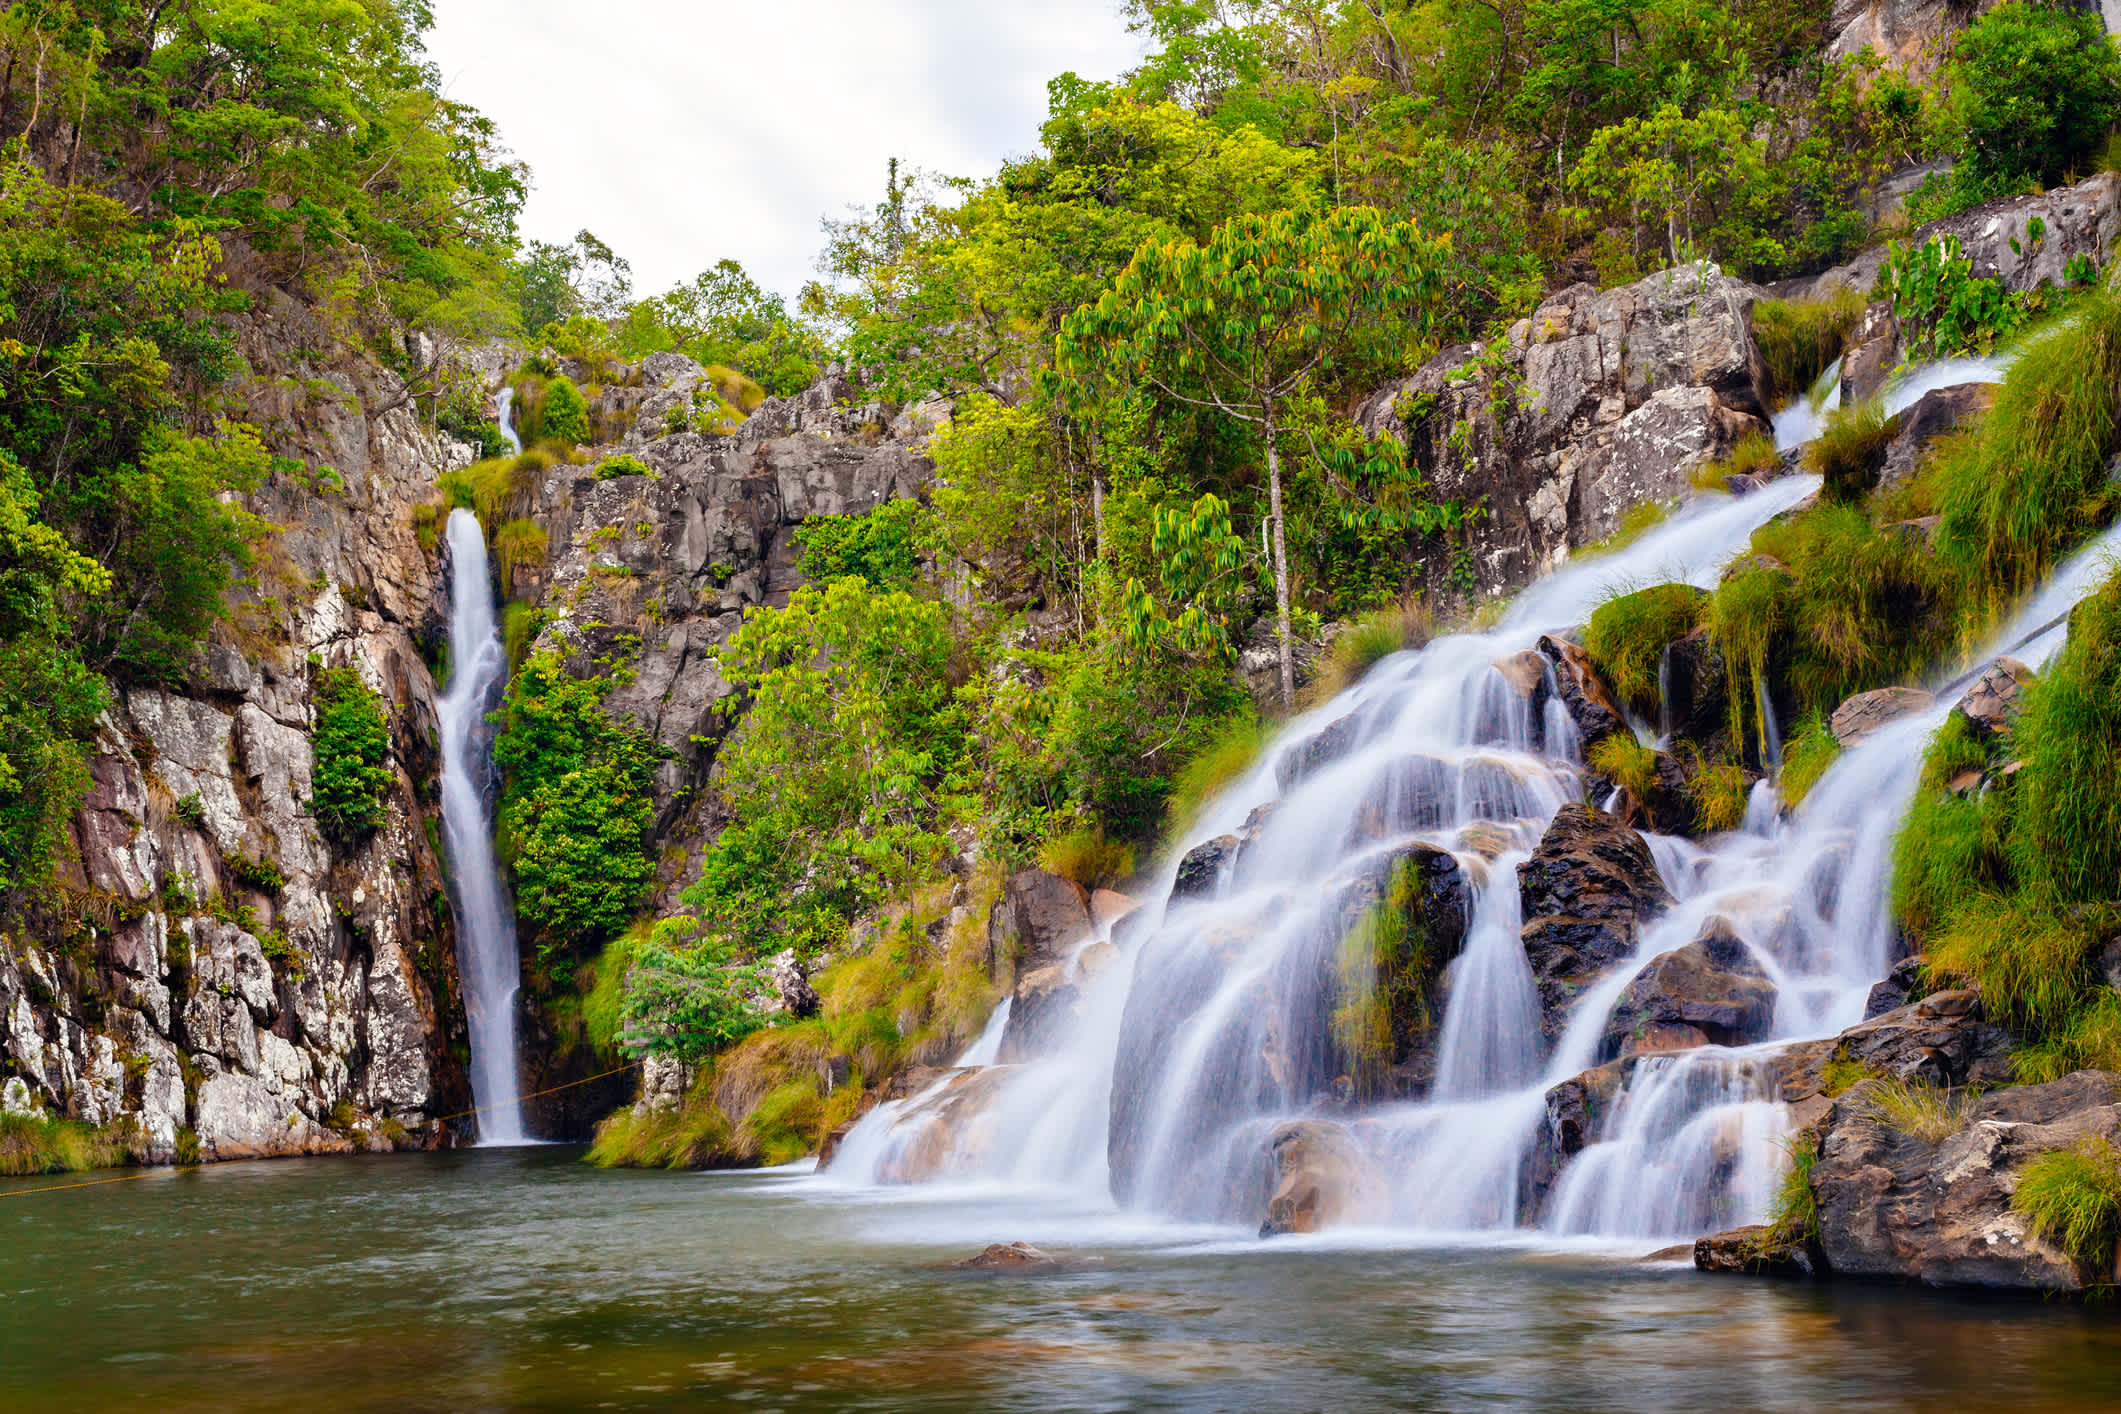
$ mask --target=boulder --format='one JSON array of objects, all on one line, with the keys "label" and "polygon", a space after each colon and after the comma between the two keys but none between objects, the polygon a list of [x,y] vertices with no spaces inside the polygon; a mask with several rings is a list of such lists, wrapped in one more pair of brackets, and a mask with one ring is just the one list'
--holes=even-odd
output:
[{"label": "boulder", "polygon": [[1575,727],[1581,745],[1585,747],[1627,727],[1625,715],[1610,687],[1605,682],[1588,653],[1579,645],[1564,638],[1543,635],[1536,650],[1553,666],[1559,699]]},{"label": "boulder", "polygon": [[1819,1274],[1810,1251],[1804,1243],[1791,1241],[1767,1225],[1756,1224],[1697,1239],[1691,1250],[1695,1267],[1702,1272],[1791,1277],[1811,1277]]},{"label": "boulder", "polygon": [[1322,1121],[1303,1121],[1283,1126],[1268,1143],[1276,1183],[1258,1234],[1263,1237],[1295,1233],[1312,1233],[1350,1222],[1377,1221],[1389,1215],[1388,1190],[1374,1163],[1361,1149],[1343,1125]]},{"label": "boulder", "polygon": [[1063,957],[1068,949],[1092,931],[1088,892],[1071,880],[1039,870],[1025,870],[1009,877],[989,919],[989,940],[994,958],[1014,958],[1014,977],[1049,965]]},{"label": "boulder", "polygon": [[1608,1021],[1600,1049],[1601,1058],[1710,1045],[1739,1046],[1766,1038],[1773,1030],[1778,992],[1749,948],[1724,919],[1712,919],[1700,938],[1650,962],[1623,992]]},{"label": "boulder", "polygon": [[1645,839],[1615,817],[1577,802],[1562,807],[1530,858],[1519,866],[1524,946],[1541,993],[1545,1028],[1555,1038],[1565,1025],[1568,1008],[1581,987],[1633,950],[1641,924],[1671,903]]},{"label": "boulder", "polygon": [[1125,893],[1103,888],[1092,891],[1089,903],[1090,918],[1094,927],[1107,933],[1140,907],[1140,901]]},{"label": "boulder", "polygon": [[1819,1213],[1819,1251],[1835,1276],[1918,1281],[1931,1286],[1963,1286],[2073,1293],[2113,1280],[2113,1271],[2088,1272],[2070,1255],[2034,1234],[2027,1217],[2010,1204],[2025,1165],[2042,1154],[2090,1139],[2121,1139],[2121,1078],[2105,1072],[2079,1072],[2049,1084],[2011,1088],[1963,1099],[1956,1129],[1939,1142],[1898,1129],[1878,1102],[1879,1081],[1863,1082],[1837,1100],[1827,1118],[1811,1182]]},{"label": "boulder", "polygon": [[1276,780],[1285,794],[1299,783],[1348,755],[1359,742],[1360,725],[1355,714],[1349,714],[1289,747],[1275,762]]},{"label": "boulder", "polygon": [[1544,1122],[1520,1172],[1520,1190],[1524,1199],[1519,1221],[1526,1225],[1538,1224],[1563,1170],[1583,1150],[1600,1139],[1635,1062],[1631,1056],[1587,1070],[1550,1088],[1546,1093]]},{"label": "boulder", "polygon": [[2024,690],[2034,677],[2033,671],[2019,660],[2006,656],[1998,659],[1985,669],[1955,705],[1954,710],[1972,729],[1977,739],[1987,741],[2007,731],[2021,708]]},{"label": "boulder", "polygon": [[802,1019],[815,1015],[820,1007],[820,999],[809,979],[807,971],[793,949],[786,949],[766,961],[766,975],[772,990],[775,1009],[793,1018]]},{"label": "boulder", "polygon": [[1918,998],[1927,961],[1926,955],[1916,955],[1904,959],[1894,965],[1885,978],[1873,986],[1867,997],[1864,1020],[1871,1021],[1897,1010]]},{"label": "boulder", "polygon": [[1197,845],[1183,857],[1176,872],[1170,898],[1174,904],[1182,900],[1212,898],[1219,892],[1224,876],[1234,862],[1244,841],[1237,834],[1226,834]]},{"label": "boulder", "polygon": [[1041,968],[1021,978],[1012,996],[1010,1013],[996,1057],[998,1065],[1014,1064],[1054,1052],[1067,1039],[1080,1016],[1085,991],[1119,955],[1112,943],[1096,943],[1084,948],[1072,961]]},{"label": "boulder", "polygon": [[1015,1242],[1007,1244],[991,1244],[976,1256],[951,1264],[957,1270],[1050,1271],[1070,1270],[1082,1266],[1081,1260],[1062,1258],[1026,1243]]},{"label": "boulder", "polygon": [[1839,1055],[1887,1078],[1952,1086],[2008,1084],[2010,1079],[2009,1055],[2013,1044],[2007,1030],[1987,1023],[1978,991],[1948,989],[1866,1021],[1840,1035]]},{"label": "boulder", "polygon": [[1838,706],[1829,720],[1829,728],[1844,749],[1854,746],[1893,722],[1928,710],[1935,703],[1932,695],[1918,689],[1902,687],[1888,687],[1857,694]]},{"label": "boulder", "polygon": [[1912,480],[1928,444],[1987,412],[1994,402],[1997,389],[1989,383],[1968,383],[1932,390],[1899,416],[1898,429],[1887,448],[1879,478],[1880,487],[1892,487]]}]

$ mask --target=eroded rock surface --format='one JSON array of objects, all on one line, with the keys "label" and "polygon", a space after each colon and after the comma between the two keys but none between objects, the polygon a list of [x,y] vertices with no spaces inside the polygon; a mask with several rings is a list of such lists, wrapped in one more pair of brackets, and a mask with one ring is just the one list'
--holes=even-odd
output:
[{"label": "eroded rock surface", "polygon": [[1561,1035],[1570,1005],[1583,987],[1633,950],[1642,923],[1670,905],[1670,898],[1643,836],[1611,815],[1574,802],[1561,808],[1532,857],[1519,866],[1524,946],[1540,990],[1544,1026],[1551,1040]]}]

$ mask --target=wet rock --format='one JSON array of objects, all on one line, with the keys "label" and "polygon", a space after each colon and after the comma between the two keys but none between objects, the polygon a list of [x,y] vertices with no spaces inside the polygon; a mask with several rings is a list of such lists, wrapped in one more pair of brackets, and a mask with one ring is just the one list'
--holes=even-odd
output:
[{"label": "wet rock", "polygon": [[1829,727],[1844,750],[1858,744],[1892,722],[1927,711],[1935,703],[1932,695],[1918,689],[1902,687],[1888,687],[1857,694],[1838,706],[1829,720]]},{"label": "wet rock", "polygon": [[1109,931],[1141,907],[1140,901],[1127,894],[1108,889],[1097,889],[1091,894],[1089,909],[1092,923],[1096,928]]},{"label": "wet rock", "polygon": [[1540,1222],[1564,1168],[1583,1150],[1600,1139],[1634,1063],[1631,1056],[1587,1070],[1550,1088],[1546,1093],[1544,1123],[1520,1173],[1520,1190],[1524,1196],[1520,1221],[1528,1226]]},{"label": "wet rock", "polygon": [[1346,1223],[1380,1219],[1388,1214],[1388,1192],[1375,1165],[1342,1125],[1321,1121],[1303,1121],[1284,1126],[1272,1138],[1268,1147],[1276,1184],[1258,1234],[1263,1237],[1295,1233],[1312,1233]]},{"label": "wet rock", "polygon": [[1081,1015],[1085,992],[1117,957],[1118,949],[1108,942],[1086,946],[1073,960],[1037,970],[1023,977],[1012,995],[1010,1013],[996,1057],[997,1065],[1014,1064],[1056,1052],[1067,1040]]},{"label": "wet rock", "polygon": [[1219,891],[1223,877],[1235,860],[1243,841],[1237,834],[1227,834],[1207,841],[1189,851],[1181,861],[1176,873],[1170,901],[1213,898]]},{"label": "wet rock", "polygon": [[1721,648],[1712,631],[1706,625],[1667,646],[1664,675],[1668,696],[1664,707],[1673,736],[1704,743],[1728,731],[1727,673]]},{"label": "wet rock", "polygon": [[1060,1260],[1043,1250],[1022,1242],[1006,1244],[991,1244],[975,1256],[953,1264],[956,1268],[966,1270],[994,1270],[1054,1269],[1061,1265]]},{"label": "wet rock", "polygon": [[1998,659],[1985,670],[1955,705],[1954,711],[1972,728],[1977,739],[1987,741],[2007,732],[2021,708],[2025,688],[2034,678],[2033,670],[2017,659],[2007,656]]},{"label": "wet rock", "polygon": [[1700,938],[1649,963],[1620,995],[1601,1041],[1601,1057],[1690,1048],[1701,1045],[1738,1046],[1761,1040],[1772,1033],[1778,992],[1751,951],[1725,919],[1712,920]]},{"label": "wet rock", "polygon": [[1585,748],[1613,733],[1627,729],[1625,716],[1613,692],[1606,684],[1587,652],[1579,645],[1563,638],[1543,635],[1536,650],[1553,666],[1559,698],[1576,728],[1580,742]]},{"label": "wet rock", "polygon": [[2011,1088],[1965,1099],[1955,1130],[1939,1142],[1897,1129],[1876,1104],[1877,1081],[1860,1084],[1836,1101],[1825,1123],[1821,1151],[1810,1178],[1819,1209],[1820,1251],[1836,1276],[1919,1281],[1925,1284],[2073,1293],[2112,1279],[2114,1272],[2087,1272],[2069,1255],[2033,1234],[2028,1219],[2010,1206],[2023,1168],[2036,1156],[2089,1139],[2121,1139],[2121,1078],[2104,1072],[2080,1072],[2049,1084]]},{"label": "wet rock", "polygon": [[1037,870],[1025,870],[1009,877],[989,920],[989,938],[994,958],[1013,958],[1015,977],[1054,963],[1092,930],[1088,893],[1070,879]]},{"label": "wet rock", "polygon": [[1286,793],[1299,783],[1347,756],[1359,742],[1359,723],[1354,713],[1334,722],[1288,749],[1276,762],[1276,777],[1281,790]]},{"label": "wet rock", "polygon": [[1581,987],[1633,950],[1641,924],[1671,902],[1643,836],[1611,815],[1576,802],[1562,807],[1531,857],[1519,866],[1525,950],[1541,992],[1545,1027],[1551,1039],[1564,1027],[1568,1008]]},{"label": "wet rock", "polygon": [[1899,360],[1899,329],[1887,303],[1879,302],[1869,306],[1850,338],[1842,362],[1841,385],[1842,405],[1852,406],[1875,397],[1883,390]]},{"label": "wet rock", "polygon": [[1890,970],[1887,977],[1874,985],[1867,997],[1864,1021],[1871,1021],[1897,1010],[1919,996],[1927,963],[1927,955],[1917,955],[1903,959]]},{"label": "wet rock", "polygon": [[1898,430],[1887,447],[1879,478],[1880,487],[1893,487],[1912,480],[1921,460],[1932,442],[1986,413],[1995,401],[1996,385],[1985,383],[1967,383],[1930,391],[1898,417]]},{"label": "wet rock", "polygon": [[2009,1057],[2012,1044],[2009,1032],[1986,1021],[1978,991],[1949,989],[1901,1007],[1844,1032],[1839,1039],[1839,1054],[1879,1075],[1902,1080],[1954,1086],[2007,1084],[2010,1078]]},{"label": "wet rock", "polygon": [[[886,1095],[898,1099],[902,1090],[908,1103],[891,1130],[889,1149],[876,1165],[875,1181],[894,1185],[928,1183],[974,1170],[993,1147],[997,1134],[997,1102],[1016,1071],[1004,1066],[952,1070],[927,1070]],[[921,1079],[929,1083],[915,1089]]]},{"label": "wet rock", "polygon": [[1791,1277],[1811,1277],[1817,1275],[1813,1257],[1804,1244],[1786,1239],[1770,1226],[1757,1224],[1698,1238],[1690,1251],[1697,1270],[1714,1273]]}]

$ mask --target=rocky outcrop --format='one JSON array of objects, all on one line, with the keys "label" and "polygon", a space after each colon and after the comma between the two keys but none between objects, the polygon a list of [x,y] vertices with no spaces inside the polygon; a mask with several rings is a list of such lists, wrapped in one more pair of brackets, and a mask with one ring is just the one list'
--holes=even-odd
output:
[{"label": "rocky outcrop", "polygon": [[1916,1281],[1935,1286],[1968,1286],[2072,1292],[2113,1280],[2114,1272],[2086,1272],[2074,1257],[2039,1237],[2011,1201],[2026,1163],[2042,1154],[2090,1139],[2121,1139],[2121,1078],[2102,1072],[2080,1072],[2059,1081],[1960,1099],[1944,1135],[1911,1130],[1896,1109],[1882,1103],[1878,1082],[1865,1082],[1838,1099],[1827,1119],[1811,1183],[1818,1204],[1819,1247],[1835,1276]]},{"label": "rocky outcrop", "polygon": [[1642,923],[1669,905],[1670,899],[1643,836],[1616,818],[1577,802],[1563,806],[1530,859],[1519,866],[1524,947],[1539,987],[1547,1035],[1558,1039],[1570,1006],[1582,987],[1633,950]]},{"label": "rocky outcrop", "polygon": [[1954,706],[1954,710],[1979,740],[1988,741],[2007,732],[2021,708],[2024,691],[2034,677],[2032,670],[2021,661],[2007,656],[1998,659],[1984,670]]},{"label": "rocky outcrop", "polygon": [[1019,978],[1062,961],[1070,948],[1088,936],[1092,928],[1089,893],[1071,880],[1037,870],[1025,870],[1006,879],[1001,898],[990,915],[988,926],[991,954],[996,960],[1009,959],[1013,967],[1013,975]]},{"label": "rocky outcrop", "polygon": [[1948,56],[1953,37],[1978,14],[1993,6],[1995,0],[1892,0],[1835,0],[1828,23],[1832,38],[1827,50],[1829,59],[1852,60],[1868,48],[1917,81],[1930,77]]},{"label": "rocky outcrop", "polygon": [[1855,746],[1892,722],[1927,711],[1934,703],[1933,695],[1917,688],[1888,687],[1860,693],[1843,702],[1829,718],[1829,728],[1843,749]]},{"label": "rocky outcrop", "polygon": [[1568,639],[1545,635],[1539,640],[1537,652],[1552,666],[1558,697],[1574,726],[1581,745],[1586,748],[1610,734],[1628,729],[1623,710],[1586,650]]},{"label": "rocky outcrop", "polygon": [[1983,416],[1995,402],[1995,384],[1966,383],[1930,391],[1898,417],[1898,428],[1887,447],[1879,477],[1879,486],[1888,488],[1911,482],[1930,443]]},{"label": "rocky outcrop", "polygon": [[1023,976],[1012,995],[1009,1015],[996,1057],[998,1065],[1014,1064],[1052,1054],[1067,1041],[1080,1017],[1087,992],[1118,957],[1118,949],[1107,941],[1086,946],[1073,959],[1038,969]]},{"label": "rocky outcrop", "polygon": [[[1702,262],[1604,292],[1579,284],[1554,294],[1494,346],[1465,345],[1446,351],[1403,382],[1388,386],[1363,403],[1358,419],[1370,434],[1403,436],[1436,497],[1484,506],[1487,514],[1467,532],[1459,563],[1469,560],[1479,597],[1522,585],[1584,546],[1610,536],[1634,505],[1685,496],[1691,472],[1763,425],[1762,368],[1749,328],[1750,308],[1762,292]],[[1422,551],[1432,598],[1449,591],[1453,546],[1435,546]]]},{"label": "rocky outcrop", "polygon": [[1629,983],[1611,1013],[1600,1047],[1603,1058],[1712,1045],[1733,1046],[1749,1044],[1772,1035],[1778,992],[1757,959],[1724,919],[1716,919],[1691,943],[1653,960]]}]

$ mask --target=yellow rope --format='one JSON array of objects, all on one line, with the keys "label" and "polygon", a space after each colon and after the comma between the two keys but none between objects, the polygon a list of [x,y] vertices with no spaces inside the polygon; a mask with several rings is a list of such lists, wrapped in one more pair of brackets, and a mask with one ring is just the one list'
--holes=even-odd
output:
[{"label": "yellow rope", "polygon": [[[120,1176],[24,1189],[0,1190],[0,1198],[23,1196],[135,1181],[180,1170],[163,1165]],[[637,1067],[642,1063],[635,1061],[596,1075],[540,1090],[520,1097],[518,1103],[606,1079]],[[471,1117],[502,1106],[489,1105],[438,1117],[432,1122],[445,1123],[457,1119]]]}]

